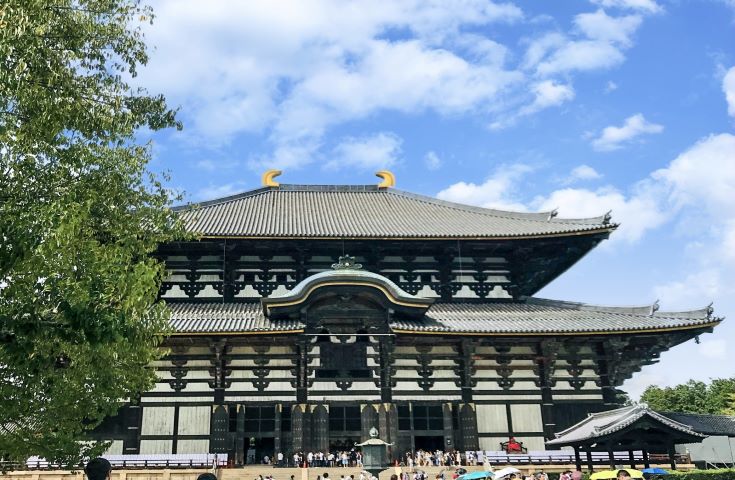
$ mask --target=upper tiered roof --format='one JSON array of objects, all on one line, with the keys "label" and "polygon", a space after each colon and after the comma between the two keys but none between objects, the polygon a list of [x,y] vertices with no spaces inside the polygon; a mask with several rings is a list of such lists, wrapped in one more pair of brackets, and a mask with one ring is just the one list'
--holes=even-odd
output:
[{"label": "upper tiered roof", "polygon": [[276,238],[421,238],[430,239],[453,238],[514,238],[573,235],[612,231],[618,225],[611,223],[609,214],[593,218],[575,219],[558,218],[555,211],[535,213],[511,212],[465,205],[376,185],[286,185],[273,182],[273,186],[268,186],[223,198],[177,208],[185,222],[188,230],[207,237]]}]

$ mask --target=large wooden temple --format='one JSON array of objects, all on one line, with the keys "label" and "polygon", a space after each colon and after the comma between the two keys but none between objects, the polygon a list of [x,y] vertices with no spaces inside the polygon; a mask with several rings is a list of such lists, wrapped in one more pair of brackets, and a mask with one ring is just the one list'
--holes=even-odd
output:
[{"label": "large wooden temple", "polygon": [[371,427],[378,427],[381,438],[393,444],[393,456],[415,449],[497,450],[512,434],[530,450],[544,450],[545,440],[593,412],[617,407],[617,387],[643,366],[656,362],[661,352],[709,331],[721,321],[707,308],[685,312],[659,312],[657,304],[631,308],[609,307],[537,298],[533,295],[608,237],[617,228],[608,215],[583,219],[561,219],[555,212],[515,213],[456,204],[395,189],[390,172],[379,172],[381,185],[279,185],[268,172],[262,188],[178,209],[189,230],[199,235],[198,240],[162,245],[157,253],[171,272],[159,293],[172,309],[172,334],[165,343],[170,353],[155,365],[160,378],[155,388],[124,408],[100,428],[99,435],[114,439],[113,452],[131,454],[224,452],[243,464],[250,448],[258,455],[325,450],[365,440]]}]

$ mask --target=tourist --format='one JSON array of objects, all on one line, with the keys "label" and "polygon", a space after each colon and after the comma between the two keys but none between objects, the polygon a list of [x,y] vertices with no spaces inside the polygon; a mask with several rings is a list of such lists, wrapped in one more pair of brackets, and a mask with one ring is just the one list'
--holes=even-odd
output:
[{"label": "tourist", "polygon": [[217,478],[215,474],[207,472],[209,473],[204,473],[200,474],[197,478],[197,480],[217,480]]},{"label": "tourist", "polygon": [[89,461],[85,467],[84,471],[89,480],[106,480],[110,478],[111,469],[112,469],[110,462],[106,459],[101,457],[97,457]]},{"label": "tourist", "polygon": [[582,480],[583,476],[584,476],[582,472],[580,470],[576,469],[571,475],[571,480]]},{"label": "tourist", "polygon": [[629,480],[632,478],[627,470],[619,470],[616,476],[617,480]]}]

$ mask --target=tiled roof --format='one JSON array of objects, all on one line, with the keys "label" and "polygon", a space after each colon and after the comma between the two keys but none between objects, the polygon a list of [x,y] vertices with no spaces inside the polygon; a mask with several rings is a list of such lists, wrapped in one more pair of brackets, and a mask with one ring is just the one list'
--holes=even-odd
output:
[{"label": "tiled roof", "polygon": [[671,412],[662,412],[662,414],[674,421],[691,426],[696,432],[707,435],[720,435],[724,436],[735,437],[735,416]]},{"label": "tiled roof", "polygon": [[[669,329],[684,329],[710,325],[722,320],[712,316],[709,308],[687,312],[650,312],[653,307],[603,307],[530,298],[523,303],[437,303],[431,306],[423,319],[398,319],[391,323],[391,328],[398,332],[499,334],[563,334],[593,332],[618,332]],[[304,329],[304,324],[294,320],[270,320],[264,317],[262,305],[258,302],[244,303],[170,303],[172,313],[171,322],[175,333],[213,333],[282,332]]]},{"label": "tiled roof", "polygon": [[639,307],[608,307],[533,298],[528,298],[524,303],[437,303],[430,308],[425,318],[421,320],[399,320],[391,324],[394,330],[414,331],[432,333],[486,333],[491,334],[605,332],[617,332],[684,328],[710,324],[720,320],[711,316],[712,310],[708,308],[687,312],[667,312],[655,311],[655,306]]},{"label": "tiled roof", "polygon": [[273,333],[293,331],[302,329],[303,325],[299,321],[285,320],[271,321],[264,317],[260,303],[213,303],[170,303],[171,316],[170,323],[175,334],[188,333],[209,333],[213,334],[230,333]]},{"label": "tiled roof", "polygon": [[593,443],[597,440],[629,427],[642,418],[647,417],[655,422],[688,436],[702,438],[706,436],[696,432],[688,425],[677,422],[666,417],[661,414],[649,409],[646,404],[638,404],[613,410],[590,414],[587,418],[563,431],[555,434],[556,438],[546,442],[547,445],[569,445],[583,443]]},{"label": "tiled roof", "polygon": [[522,237],[611,230],[617,226],[610,223],[608,215],[586,219],[564,219],[556,217],[556,212],[530,213],[518,213],[468,206],[389,188],[379,188],[374,185],[281,185],[277,187],[267,187],[224,198],[189,206],[177,207],[186,224],[188,230],[209,237],[357,238],[471,238]]}]

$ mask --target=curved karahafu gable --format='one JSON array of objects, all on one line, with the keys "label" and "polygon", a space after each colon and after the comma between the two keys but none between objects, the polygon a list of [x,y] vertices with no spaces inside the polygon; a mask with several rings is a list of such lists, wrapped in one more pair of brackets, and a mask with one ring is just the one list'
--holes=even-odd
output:
[{"label": "curved karahafu gable", "polygon": [[356,287],[365,292],[370,292],[389,308],[402,311],[410,315],[422,316],[435,300],[431,298],[424,298],[412,295],[404,291],[393,282],[384,276],[361,269],[361,265],[355,263],[354,257],[342,256],[337,263],[332,266],[332,270],[319,273],[306,278],[291,290],[281,295],[273,296],[261,299],[265,315],[270,316],[290,313],[301,309],[305,303],[310,302],[328,289],[333,290],[334,294],[339,295],[340,291],[333,288],[345,287],[354,289]]}]

